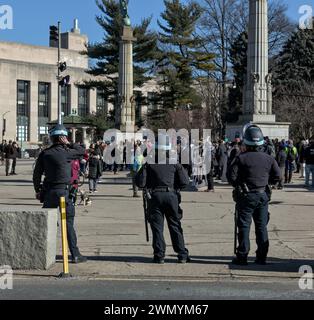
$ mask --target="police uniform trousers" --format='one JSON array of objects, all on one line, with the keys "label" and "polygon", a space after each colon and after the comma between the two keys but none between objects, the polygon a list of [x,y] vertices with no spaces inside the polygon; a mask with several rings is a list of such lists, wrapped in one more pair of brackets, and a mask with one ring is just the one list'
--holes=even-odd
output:
[{"label": "police uniform trousers", "polygon": [[152,199],[148,201],[149,221],[151,226],[153,237],[154,258],[165,258],[166,246],[163,233],[164,229],[164,219],[166,218],[174,251],[178,254],[179,259],[188,259],[188,251],[185,247],[183,232],[181,224],[182,215],[179,211],[179,203],[177,194],[173,192],[156,192],[152,194]]},{"label": "police uniform trousers", "polygon": [[240,198],[237,204],[238,214],[238,236],[239,246],[237,252],[238,257],[246,259],[250,250],[250,239],[249,241],[251,223],[253,218],[255,224],[256,242],[258,248],[256,254],[258,258],[262,259],[266,259],[268,252],[269,246],[269,242],[267,229],[267,225],[269,221],[269,213],[268,211],[269,199],[266,192],[251,192],[246,195]]},{"label": "police uniform trousers", "polygon": [[45,192],[43,208],[58,208],[60,205],[60,198],[65,196],[66,208],[66,213],[67,233],[67,237],[69,249],[73,258],[81,255],[77,246],[77,238],[74,226],[75,208],[73,203],[71,199],[69,199],[69,190],[64,187],[60,188],[50,188]]}]

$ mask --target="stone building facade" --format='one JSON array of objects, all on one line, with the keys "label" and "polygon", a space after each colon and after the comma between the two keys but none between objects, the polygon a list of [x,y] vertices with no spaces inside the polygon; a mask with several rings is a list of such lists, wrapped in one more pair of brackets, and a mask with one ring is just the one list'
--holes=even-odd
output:
[{"label": "stone building facade", "polygon": [[[57,48],[52,46],[48,47],[28,45],[18,43],[0,42],[0,111],[1,121],[0,128],[4,139],[10,139],[28,143],[38,143],[48,132],[48,122],[57,119],[58,106],[57,56]],[[78,85],[88,78],[85,71],[88,67],[88,58],[80,53],[88,40],[85,35],[81,35],[77,29],[72,29],[73,31],[62,34],[62,41],[61,60],[67,63],[65,74],[71,76],[71,85],[62,88],[62,110],[66,116],[72,113],[84,115],[97,110],[97,90],[89,90]]]},{"label": "stone building facade", "polygon": [[[49,47],[9,42],[0,42],[0,130],[3,139],[17,141],[25,146],[42,142],[48,133],[48,124],[57,119],[58,115],[58,96],[57,63],[58,52],[55,44],[51,42]],[[85,73],[89,66],[89,61],[87,56],[81,54],[84,49],[89,37],[81,34],[76,20],[74,27],[71,31],[62,34],[62,40],[61,61],[67,63],[67,69],[63,75],[70,75],[71,79],[70,85],[62,88],[62,111],[65,117],[73,114],[82,116],[99,111],[107,112],[114,107],[107,102],[101,90],[97,89],[89,89],[83,86],[85,80],[89,80],[91,76]],[[143,96],[148,95],[147,91]]]}]

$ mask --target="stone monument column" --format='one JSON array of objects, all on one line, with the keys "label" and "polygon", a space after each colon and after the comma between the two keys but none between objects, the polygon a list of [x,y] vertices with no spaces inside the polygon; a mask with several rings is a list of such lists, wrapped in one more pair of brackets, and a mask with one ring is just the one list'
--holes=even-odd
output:
[{"label": "stone monument column", "polygon": [[134,104],[132,100],[133,96],[133,88],[134,90],[133,81],[133,44],[136,40],[133,35],[133,31],[128,13],[128,1],[124,1],[120,0],[120,4],[121,12],[123,19],[123,26],[121,38],[119,46],[119,74],[118,97],[118,112],[116,115],[119,126],[121,131],[126,131],[128,127],[133,131],[135,125],[134,112],[132,109],[134,108]]},{"label": "stone monument column", "polygon": [[121,110],[120,119],[120,129],[124,132],[127,126],[133,126],[134,128],[135,123],[132,118],[133,111],[132,110],[133,84],[133,42],[137,40],[133,36],[133,29],[129,26],[124,26],[122,35],[120,43],[120,50],[119,57],[120,55],[119,68],[119,109]]},{"label": "stone monument column", "polygon": [[226,131],[227,137],[232,140],[243,135],[243,127],[249,123],[253,123],[259,126],[262,130],[265,136],[268,136],[273,139],[278,138],[287,140],[289,137],[289,123],[284,123],[276,122],[276,117],[272,109],[272,77],[269,73],[269,68],[268,63],[269,59],[268,54],[269,47],[268,42],[268,9],[267,0],[249,0],[249,24],[248,31],[247,74],[243,94],[243,115],[240,116],[238,122],[227,124]]},{"label": "stone monument column", "polygon": [[[269,74],[268,59],[268,9],[267,0],[249,0],[249,5],[250,11],[249,18],[248,51],[248,58],[246,84],[245,89],[244,106],[243,111],[244,115],[272,115],[272,111],[270,106],[271,102],[271,94],[272,90],[270,81],[271,77]],[[276,121],[273,117],[272,121]]]}]

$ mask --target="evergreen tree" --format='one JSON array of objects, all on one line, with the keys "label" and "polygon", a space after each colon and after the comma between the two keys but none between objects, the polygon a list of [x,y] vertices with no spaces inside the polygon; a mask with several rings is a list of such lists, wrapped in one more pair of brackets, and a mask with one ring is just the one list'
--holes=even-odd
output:
[{"label": "evergreen tree", "polygon": [[199,72],[207,72],[213,69],[212,59],[214,55],[206,53],[202,49],[202,42],[200,38],[195,35],[195,30],[198,20],[202,13],[201,7],[195,2],[191,2],[185,5],[178,0],[164,0],[165,10],[161,15],[163,22],[157,21],[161,30],[159,34],[159,59],[157,63],[158,68],[159,84],[161,88],[161,97],[162,108],[157,109],[157,118],[162,118],[164,113],[169,109],[188,108],[198,107],[200,103],[197,92],[193,86],[195,78],[199,75]]},{"label": "evergreen tree", "polygon": [[[102,13],[95,18],[98,23],[104,30],[104,37],[102,42],[89,44],[87,50],[87,55],[94,62],[88,73],[95,76],[103,76],[105,80],[88,81],[88,86],[105,89],[105,95],[109,101],[115,104],[118,91],[119,46],[123,25],[123,21],[120,9],[119,1],[115,0],[96,0],[96,4]],[[143,19],[140,25],[133,26],[134,36],[137,40],[134,44],[133,48],[134,72],[134,86],[141,87],[146,81],[150,79],[152,69],[154,65],[154,60],[157,44],[157,37],[155,33],[149,30],[149,26],[151,21],[151,17]]]},{"label": "evergreen tree", "polygon": [[309,84],[314,82],[314,63],[313,59],[314,55],[314,30],[309,29],[303,30],[300,29],[293,33],[291,37],[284,46],[282,50],[276,59],[275,65],[272,71],[274,75],[274,81],[277,91],[288,88],[290,89],[301,88],[305,83]]},{"label": "evergreen tree", "polygon": [[304,137],[308,138],[314,133],[314,115],[313,108],[314,102],[313,98],[314,78],[314,64],[313,60],[314,54],[314,30],[308,29],[305,30],[297,29],[283,47],[283,49],[275,60],[275,64],[272,71],[275,92],[273,98],[273,108],[280,121],[287,121],[291,122],[291,134],[298,138]]},{"label": "evergreen tree", "polygon": [[241,110],[243,102],[243,90],[246,76],[247,72],[247,56],[248,40],[248,36],[247,32],[241,32],[232,44],[229,53],[234,75],[234,87],[230,89],[229,94],[229,108],[228,121],[235,121],[239,113],[241,113]]}]

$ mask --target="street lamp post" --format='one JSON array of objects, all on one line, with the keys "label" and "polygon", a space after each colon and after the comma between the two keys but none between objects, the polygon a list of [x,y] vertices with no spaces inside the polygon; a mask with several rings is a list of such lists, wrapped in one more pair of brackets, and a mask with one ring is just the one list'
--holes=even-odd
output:
[{"label": "street lamp post", "polygon": [[4,137],[6,128],[5,119],[5,115],[11,112],[12,111],[8,111],[2,114],[2,126],[3,124],[2,133],[2,137],[1,142],[2,142]]}]

